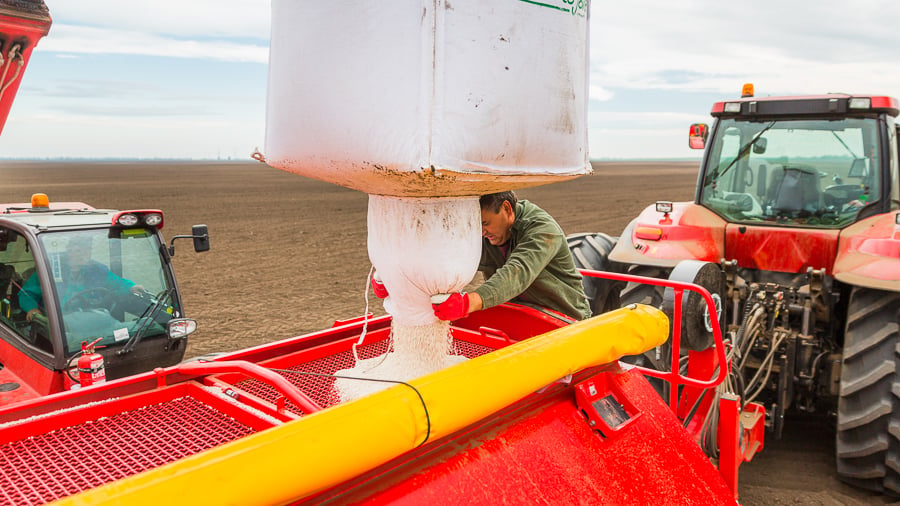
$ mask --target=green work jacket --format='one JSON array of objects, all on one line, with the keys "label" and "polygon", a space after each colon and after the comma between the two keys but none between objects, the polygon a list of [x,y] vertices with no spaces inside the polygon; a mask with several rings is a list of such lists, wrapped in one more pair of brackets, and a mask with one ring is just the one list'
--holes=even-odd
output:
[{"label": "green work jacket", "polygon": [[563,231],[556,221],[544,210],[526,200],[520,200],[517,204],[506,258],[498,246],[492,245],[484,238],[479,269],[484,273],[485,282],[473,291],[481,296],[484,309],[509,301],[540,306],[560,312],[576,320],[586,319],[592,315],[582,284],[582,277],[576,268]]}]

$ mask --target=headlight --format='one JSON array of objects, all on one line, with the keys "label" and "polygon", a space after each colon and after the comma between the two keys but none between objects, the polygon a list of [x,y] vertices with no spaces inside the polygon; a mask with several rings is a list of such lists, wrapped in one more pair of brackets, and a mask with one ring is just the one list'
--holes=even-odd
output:
[{"label": "headlight", "polygon": [[136,225],[139,222],[137,214],[128,214],[121,214],[117,220],[117,224],[122,226],[129,227]]},{"label": "headlight", "polygon": [[871,98],[867,97],[855,97],[849,99],[848,108],[851,109],[871,109]]},{"label": "headlight", "polygon": [[162,215],[155,213],[150,213],[144,216],[144,223],[148,226],[154,227],[159,225],[162,221]]}]

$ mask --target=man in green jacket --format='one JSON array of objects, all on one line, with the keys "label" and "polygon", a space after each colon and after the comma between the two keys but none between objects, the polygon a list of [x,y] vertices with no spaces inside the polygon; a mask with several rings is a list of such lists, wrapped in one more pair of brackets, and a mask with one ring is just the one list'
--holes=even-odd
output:
[{"label": "man in green jacket", "polygon": [[483,195],[480,199],[482,219],[483,244],[479,270],[484,273],[485,282],[471,293],[455,293],[441,303],[433,304],[436,316],[443,320],[455,320],[465,316],[471,312],[487,308],[509,301],[539,306],[559,312],[574,320],[583,320],[592,315],[582,284],[582,278],[575,265],[562,229],[548,213],[529,201],[519,201],[512,191]]}]

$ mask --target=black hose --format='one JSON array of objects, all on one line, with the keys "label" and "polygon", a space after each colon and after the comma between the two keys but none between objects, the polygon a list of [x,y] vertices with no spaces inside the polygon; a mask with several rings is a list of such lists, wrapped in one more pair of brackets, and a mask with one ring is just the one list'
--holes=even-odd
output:
[{"label": "black hose", "polygon": [[71,372],[73,360],[77,359],[83,352],[82,350],[78,350],[68,361],[65,370],[66,375],[74,382],[80,384],[80,379],[72,376]]},{"label": "black hose", "polygon": [[348,376],[301,371],[282,369],[270,368],[272,371],[281,373],[305,375],[319,377],[324,377],[340,379],[346,379],[367,381],[398,384],[405,385],[414,391],[418,397],[423,408],[426,419],[426,433],[424,439],[415,447],[417,448],[423,445],[429,440],[431,428],[430,416],[424,398],[418,390],[410,384],[402,381]]},{"label": "black hose", "polygon": [[[696,401],[691,408],[685,417],[682,425],[686,428],[690,422],[690,421],[698,409],[702,401],[709,389],[705,389],[701,391],[701,392]],[[715,377],[718,371],[719,367],[717,366],[713,372],[713,377]]]},{"label": "black hose", "polygon": [[739,349],[740,342],[743,335],[746,329],[746,325],[748,321],[751,307],[755,290],[750,290],[744,308],[743,312],[743,316],[741,325],[736,333],[735,338],[734,346]]}]

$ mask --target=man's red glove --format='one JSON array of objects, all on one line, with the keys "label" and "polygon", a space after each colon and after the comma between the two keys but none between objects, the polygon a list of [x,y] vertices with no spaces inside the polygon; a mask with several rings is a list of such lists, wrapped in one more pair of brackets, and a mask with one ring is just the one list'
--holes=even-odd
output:
[{"label": "man's red glove", "polygon": [[371,284],[373,289],[374,294],[381,299],[388,297],[388,291],[378,275],[377,272],[373,272],[371,280]]},{"label": "man's red glove", "polygon": [[451,293],[443,302],[437,303],[431,303],[436,317],[442,320],[451,321],[462,318],[468,315],[469,305],[469,296],[465,293]]}]

